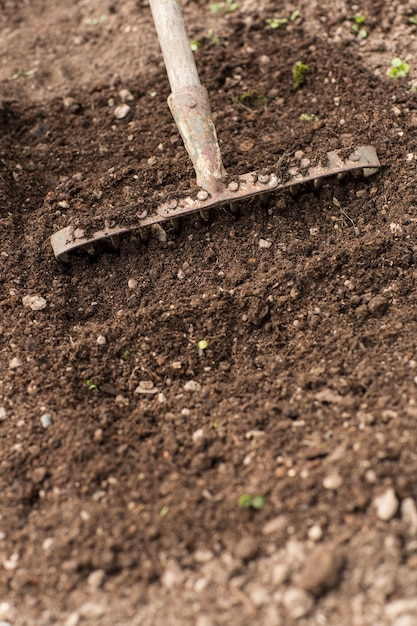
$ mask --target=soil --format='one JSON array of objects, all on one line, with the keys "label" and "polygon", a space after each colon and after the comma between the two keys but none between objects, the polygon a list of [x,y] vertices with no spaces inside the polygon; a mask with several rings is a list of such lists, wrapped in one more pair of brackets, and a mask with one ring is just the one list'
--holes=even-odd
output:
[{"label": "soil", "polygon": [[[0,22],[0,225],[2,242],[0,256],[0,467],[0,620],[11,625],[219,625],[417,625],[417,390],[416,239],[417,83],[415,2],[283,2],[240,0],[235,10],[214,12],[207,1],[182,3],[189,36],[201,44],[195,56],[201,79],[208,90],[226,170],[233,175],[280,164],[300,150],[313,161],[331,150],[373,144],[383,169],[370,178],[328,179],[317,193],[307,186],[294,198],[288,192],[272,194],[267,207],[243,202],[238,217],[222,207],[205,223],[198,216],[184,219],[179,234],[168,228],[165,243],[153,238],[145,245],[136,234],[122,240],[120,250],[75,256],[67,266],[54,260],[49,235],[66,226],[92,226],[106,219],[133,220],[142,206],[183,194],[195,186],[193,170],[166,104],[169,88],[147,2],[74,1],[66,6],[40,0],[2,0]],[[408,77],[393,79],[387,75],[393,56],[410,63]],[[302,87],[296,89],[291,69],[298,60],[309,66]],[[352,32],[353,16],[365,15],[366,39]],[[126,99],[131,111],[119,120],[114,109]],[[273,30],[265,20],[285,16],[288,22]]]}]

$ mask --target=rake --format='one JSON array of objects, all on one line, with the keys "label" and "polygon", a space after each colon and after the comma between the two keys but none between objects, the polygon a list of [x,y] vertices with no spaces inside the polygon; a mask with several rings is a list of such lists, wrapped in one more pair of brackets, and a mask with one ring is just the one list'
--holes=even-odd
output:
[{"label": "rake", "polygon": [[360,146],[347,155],[342,150],[329,152],[320,164],[311,166],[302,159],[294,160],[286,168],[281,165],[276,171],[264,169],[260,172],[253,171],[237,176],[227,176],[223,163],[207,91],[200,81],[178,0],[150,0],[151,9],[171,89],[168,104],[196,173],[196,190],[187,196],[176,199],[171,198],[160,204],[151,211],[143,211],[131,226],[107,226],[94,232],[88,229],[70,226],[58,231],[51,236],[51,243],[56,258],[61,261],[68,262],[70,252],[83,248],[90,253],[94,252],[94,243],[107,239],[113,247],[119,247],[119,236],[137,230],[144,241],[151,229],[156,230],[159,238],[167,238],[162,226],[163,222],[171,222],[177,230],[180,218],[198,212],[204,220],[208,219],[210,209],[229,204],[233,210],[245,199],[287,188],[294,194],[300,185],[312,181],[314,189],[318,189],[325,178],[336,174],[340,179],[348,172],[361,170],[365,177],[376,173],[381,166],[375,150],[372,146]]}]

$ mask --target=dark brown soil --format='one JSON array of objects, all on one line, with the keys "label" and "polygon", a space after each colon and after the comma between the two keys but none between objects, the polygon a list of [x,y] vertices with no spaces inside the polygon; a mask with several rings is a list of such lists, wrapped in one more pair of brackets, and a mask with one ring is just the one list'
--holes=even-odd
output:
[{"label": "dark brown soil", "polygon": [[[286,193],[271,195],[268,209],[255,202],[243,204],[239,216],[220,208],[206,224],[197,217],[184,220],[179,234],[168,228],[168,241],[143,244],[137,236],[125,237],[118,252],[76,256],[69,266],[56,263],[48,239],[54,231],[69,225],[93,226],[111,218],[130,222],[145,203],[156,203],[194,188],[193,171],[165,102],[170,91],[145,2],[124,6],[75,1],[68,12],[38,0],[28,3],[5,0],[0,24],[3,32],[0,107],[0,290],[1,584],[0,618],[13,624],[199,624],[292,624],[297,618],[284,598],[286,588],[297,588],[297,567],[280,583],[262,575],[262,568],[295,543],[306,558],[315,538],[308,528],[320,526],[324,544],[344,554],[342,577],[299,619],[305,624],[394,624],[404,612],[386,609],[397,600],[414,598],[417,579],[415,534],[405,510],[417,497],[416,235],[417,94],[411,89],[416,67],[405,80],[386,76],[391,58],[408,49],[378,48],[380,39],[395,43],[394,28],[415,46],[415,28],[406,21],[414,9],[397,0],[389,4],[396,19],[383,14],[384,2],[354,9],[340,2],[330,18],[314,3],[300,4],[300,17],[277,29],[267,28],[266,18],[290,16],[293,5],[248,2],[227,15],[212,15],[206,2],[188,2],[183,9],[191,37],[202,42],[195,59],[209,93],[225,166],[231,174],[272,167],[302,150],[312,161],[335,149],[373,143],[383,168],[371,178],[329,179],[318,193],[306,187],[296,199]],[[392,586],[377,595],[389,545],[397,545]],[[392,486],[399,509],[382,520],[374,499]],[[351,31],[350,15],[365,13],[370,37],[362,44]],[[123,88],[131,91],[130,114],[118,121],[113,114]],[[303,86],[296,90],[291,71],[297,60],[309,65]],[[260,510],[238,506],[243,493],[265,498]],[[45,298],[46,308],[34,312],[21,301],[28,295]],[[245,557],[239,540],[249,537],[255,547]],[[283,524],[269,535],[266,522],[279,516]],[[255,584],[266,592],[263,603],[252,589]],[[219,44],[207,35],[209,26],[221,39]],[[206,587],[193,586],[200,578],[209,580]]]}]

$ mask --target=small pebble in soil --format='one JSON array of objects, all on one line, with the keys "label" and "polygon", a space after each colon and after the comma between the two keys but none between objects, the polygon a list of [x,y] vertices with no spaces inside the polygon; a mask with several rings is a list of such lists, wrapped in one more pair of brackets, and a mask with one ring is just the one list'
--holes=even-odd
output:
[{"label": "small pebble in soil", "polygon": [[193,432],[192,437],[193,442],[196,443],[203,438],[204,434],[204,430],[201,428]]},{"label": "small pebble in soil", "polygon": [[247,536],[242,538],[236,545],[234,551],[235,556],[240,559],[247,561],[252,560],[257,555],[259,548],[258,544],[255,538],[251,536]]},{"label": "small pebble in soil", "polygon": [[308,538],[313,541],[317,542],[321,540],[323,536],[323,532],[320,526],[318,525],[314,525],[309,528],[308,533]]},{"label": "small pebble in soil", "polygon": [[396,515],[399,506],[399,502],[396,496],[394,489],[391,487],[384,492],[378,496],[373,500],[373,504],[376,510],[376,514],[379,519],[383,521],[389,521]]},{"label": "small pebble in soil", "polygon": [[136,279],[132,278],[131,277],[128,281],[128,288],[132,290],[135,290],[138,286],[138,282]]},{"label": "small pebble in soil", "polygon": [[197,619],[195,626],[216,626],[216,623],[212,617],[207,615],[200,615]]},{"label": "small pebble in soil", "polygon": [[7,417],[7,413],[5,408],[4,407],[0,407],[0,422],[5,420]]},{"label": "small pebble in soil", "polygon": [[87,583],[90,588],[94,589],[98,589],[103,585],[106,575],[104,570],[103,569],[99,569],[90,573],[87,579]]},{"label": "small pebble in soil", "polygon": [[148,394],[153,395],[158,393],[159,389],[155,387],[152,381],[146,380],[144,380],[139,382],[139,384],[136,388],[134,393],[137,394]]},{"label": "small pebble in soil", "polygon": [[98,335],[96,341],[97,344],[101,346],[103,346],[107,344],[107,340],[105,336],[103,335]]},{"label": "small pebble in soil", "polygon": [[45,429],[49,428],[52,424],[52,417],[50,413],[45,413],[41,415],[40,419],[42,427]]},{"label": "small pebble in soil", "polygon": [[105,610],[103,605],[96,602],[88,601],[81,606],[79,610],[82,617],[89,619],[98,618],[104,614]]},{"label": "small pebble in soil", "polygon": [[288,518],[284,515],[280,515],[266,522],[262,529],[262,534],[267,535],[273,534],[273,533],[282,531],[288,524]]},{"label": "small pebble in soil", "polygon": [[134,100],[134,98],[131,92],[127,89],[121,89],[119,92],[119,96],[123,103],[124,102],[130,102]]},{"label": "small pebble in soil", "polygon": [[186,391],[196,392],[201,390],[201,386],[199,382],[192,380],[185,382],[183,389]]},{"label": "small pebble in soil", "polygon": [[400,616],[393,622],[392,626],[417,626],[417,616],[410,614],[405,614]]},{"label": "small pebble in soil", "polygon": [[264,249],[268,249],[272,247],[272,242],[268,240],[262,238],[260,239],[259,240],[259,248]]},{"label": "small pebble in soil", "polygon": [[388,307],[388,301],[386,297],[380,294],[371,298],[368,303],[368,309],[372,316],[382,316],[386,311]]},{"label": "small pebble in soil", "polygon": [[9,368],[12,369],[17,369],[21,367],[22,366],[22,362],[21,361],[18,357],[15,357],[11,359],[9,363]]},{"label": "small pebble in soil", "polygon": [[130,111],[131,110],[129,105],[127,104],[119,104],[114,110],[114,117],[119,120],[126,118]]},{"label": "small pebble in soil", "polygon": [[299,578],[298,583],[300,587],[316,596],[319,596],[329,589],[334,588],[339,582],[344,563],[344,559],[340,551],[334,546],[328,544],[317,546],[307,558]]},{"label": "small pebble in soil", "polygon": [[38,295],[29,296],[31,295],[27,295],[22,298],[22,304],[27,307],[34,311],[39,311],[44,309],[47,305],[46,299]]},{"label": "small pebble in soil", "polygon": [[64,626],[78,626],[78,625],[80,621],[80,614],[74,610],[67,618],[64,624]]},{"label": "small pebble in soil", "polygon": [[306,616],[310,611],[313,608],[314,602],[313,596],[300,588],[290,587],[284,592],[283,599],[283,603],[286,610],[290,617],[294,619],[299,619]]},{"label": "small pebble in soil", "polygon": [[338,472],[333,472],[325,477],[323,480],[323,487],[328,490],[336,490],[340,488],[343,482],[343,480],[341,476]]},{"label": "small pebble in soil", "polygon": [[412,535],[417,535],[417,510],[416,505],[412,497],[408,497],[401,501],[401,518],[406,524],[408,528],[408,532]]}]

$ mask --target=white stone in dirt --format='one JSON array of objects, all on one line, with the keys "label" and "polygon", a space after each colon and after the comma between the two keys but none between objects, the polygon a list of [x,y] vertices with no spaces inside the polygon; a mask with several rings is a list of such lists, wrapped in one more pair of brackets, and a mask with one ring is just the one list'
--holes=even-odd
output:
[{"label": "white stone in dirt", "polygon": [[97,618],[102,616],[105,612],[105,608],[103,605],[96,602],[86,602],[79,608],[80,615],[84,618]]},{"label": "white stone in dirt", "polygon": [[181,585],[184,579],[184,574],[175,563],[169,563],[165,569],[162,575],[161,580],[163,586],[168,589],[172,589]]},{"label": "white stone in dirt", "polygon": [[343,482],[343,480],[340,474],[336,471],[327,475],[323,480],[323,487],[328,490],[333,490],[335,491],[340,488]]},{"label": "white stone in dirt", "polygon": [[194,431],[194,433],[192,435],[192,439],[194,443],[197,443],[204,435],[204,430],[201,428]]},{"label": "white stone in dirt", "polygon": [[283,599],[283,604],[289,616],[294,619],[299,619],[306,616],[310,612],[314,605],[314,601],[313,596],[305,591],[295,587],[290,587],[284,592]]},{"label": "white stone in dirt", "polygon": [[12,619],[12,615],[15,611],[15,607],[10,603],[5,601],[1,601],[0,604],[0,619],[7,620]]},{"label": "white stone in dirt", "polygon": [[119,96],[122,101],[125,102],[130,102],[134,100],[134,98],[131,92],[127,89],[121,89],[119,92]]},{"label": "white stone in dirt", "polygon": [[341,402],[342,398],[337,392],[329,388],[325,388],[315,394],[315,399],[320,402],[326,404],[337,404]]},{"label": "white stone in dirt", "polygon": [[9,368],[12,369],[17,369],[21,367],[22,366],[22,362],[21,361],[18,357],[15,357],[11,359],[9,363]]},{"label": "white stone in dirt", "polygon": [[405,614],[400,616],[392,623],[392,626],[417,626],[417,616],[415,615],[409,614]]},{"label": "white stone in dirt", "polygon": [[401,507],[400,509],[401,513],[401,517],[408,527],[408,530],[411,535],[415,535],[417,532],[417,508],[413,498],[409,497],[404,499],[401,503]]},{"label": "white stone in dirt", "polygon": [[5,420],[7,416],[7,413],[5,408],[4,407],[0,407],[0,422]]},{"label": "white stone in dirt", "polygon": [[52,417],[50,413],[43,413],[40,418],[41,424],[44,429],[46,429],[50,427],[52,423]]},{"label": "white stone in dirt", "polygon": [[188,381],[184,384],[184,390],[187,391],[196,392],[201,390],[201,385],[199,382],[192,380]]},{"label": "white stone in dirt", "polygon": [[138,386],[136,388],[134,393],[137,394],[148,394],[153,395],[158,393],[159,389],[155,387],[152,381],[144,380],[145,381],[140,381]]},{"label": "white stone in dirt", "polygon": [[399,506],[399,502],[396,496],[394,489],[391,487],[384,492],[373,500],[373,505],[376,510],[376,514],[379,519],[383,521],[388,521],[392,519],[396,514],[398,510]]},{"label": "white stone in dirt", "polygon": [[272,247],[272,242],[268,240],[262,238],[260,239],[259,240],[259,248],[264,249],[268,249]]},{"label": "white stone in dirt", "polygon": [[103,335],[98,335],[96,341],[97,344],[102,346],[107,344],[107,340],[105,336]]},{"label": "white stone in dirt", "polygon": [[99,589],[102,585],[105,579],[106,574],[104,570],[100,569],[99,569],[90,573],[87,579],[87,583],[90,588],[95,589]]},{"label": "white stone in dirt", "polygon": [[398,618],[407,614],[417,614],[417,597],[407,598],[399,599],[392,601],[385,605],[385,614],[388,619],[394,620]]},{"label": "white stone in dirt", "polygon": [[39,295],[27,295],[22,298],[22,304],[27,307],[34,311],[39,311],[45,309],[47,305],[47,300]]},{"label": "white stone in dirt", "polygon": [[128,288],[132,290],[136,289],[138,286],[138,282],[136,279],[132,278],[131,277],[128,281]]},{"label": "white stone in dirt", "polygon": [[272,581],[274,585],[278,586],[282,584],[287,580],[289,573],[289,566],[285,563],[279,563],[274,565],[272,569]]},{"label": "white stone in dirt", "polygon": [[125,103],[126,104],[121,104],[115,107],[114,112],[114,117],[119,120],[126,118],[129,113],[131,109],[129,105]]},{"label": "white stone in dirt", "polygon": [[318,525],[314,525],[310,527],[308,531],[308,535],[309,539],[315,542],[317,542],[321,540],[323,536],[323,532],[320,526]]},{"label": "white stone in dirt", "polygon": [[69,615],[64,623],[64,626],[78,626],[81,616],[76,610]]},{"label": "white stone in dirt", "polygon": [[207,615],[200,615],[197,619],[195,626],[216,626],[216,623],[212,617]]}]

